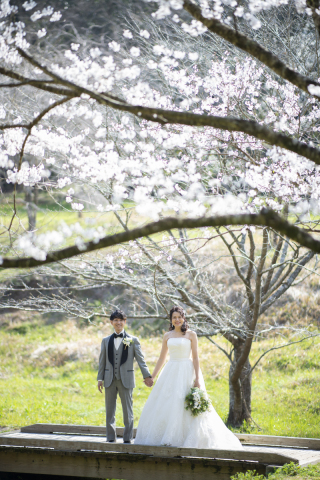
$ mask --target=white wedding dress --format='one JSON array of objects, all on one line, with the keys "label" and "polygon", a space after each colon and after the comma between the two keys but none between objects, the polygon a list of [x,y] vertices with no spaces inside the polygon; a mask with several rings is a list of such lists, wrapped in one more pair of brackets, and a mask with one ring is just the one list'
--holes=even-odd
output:
[{"label": "white wedding dress", "polygon": [[[162,370],[156,383],[151,392],[143,409],[140,419],[134,444],[147,445],[167,445],[179,447],[238,450],[243,448],[239,440],[225,425],[212,406],[209,411],[194,417],[185,408],[185,398],[193,384],[195,376],[193,363],[190,357],[191,353],[191,341],[186,338],[169,338],[167,343],[170,355],[170,359]],[[201,389],[206,390],[202,374],[200,371],[200,381]]]}]

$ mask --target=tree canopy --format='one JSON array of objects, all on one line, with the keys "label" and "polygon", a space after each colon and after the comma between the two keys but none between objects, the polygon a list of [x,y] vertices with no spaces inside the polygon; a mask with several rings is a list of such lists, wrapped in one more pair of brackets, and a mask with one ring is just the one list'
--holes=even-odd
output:
[{"label": "tree canopy", "polygon": [[[315,252],[320,250],[320,242],[309,233],[316,229],[319,191],[318,98],[320,87],[318,80],[318,10],[313,4],[286,2],[196,2],[160,1],[153,15],[128,16],[121,41],[109,41],[84,38],[74,28],[67,47],[64,42],[58,49],[50,44],[51,26],[63,21],[63,12],[47,6],[37,11],[36,1],[25,2],[19,7],[6,1],[1,4],[2,115],[1,167],[6,171],[6,181],[17,189],[18,185],[47,189],[53,197],[63,191],[71,209],[97,208],[101,211],[121,209],[122,202],[131,201],[137,211],[157,222],[138,230],[111,237],[106,230],[79,232],[78,246],[61,249],[71,233],[61,228],[55,233],[38,234],[26,233],[19,227],[14,192],[11,219],[3,225],[2,235],[6,237],[2,268],[24,268],[129,240],[167,228],[175,222],[179,227],[221,225],[235,223],[268,225]],[[285,205],[289,205],[290,221],[280,215]],[[88,199],[93,191],[100,193],[100,203]],[[19,10],[30,17],[27,25],[19,19]],[[307,231],[302,225],[311,211]]]}]

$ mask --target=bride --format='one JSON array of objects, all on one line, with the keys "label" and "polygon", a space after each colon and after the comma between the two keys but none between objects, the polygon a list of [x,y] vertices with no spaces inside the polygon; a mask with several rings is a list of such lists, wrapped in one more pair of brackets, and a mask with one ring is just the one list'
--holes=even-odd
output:
[{"label": "bride", "polygon": [[[156,383],[143,409],[140,419],[134,444],[149,445],[168,445],[178,447],[185,447],[215,449],[242,449],[242,445],[235,435],[227,428],[212,406],[209,410],[194,418],[189,411],[185,410],[185,398],[192,386],[198,387],[205,391],[204,380],[200,369],[198,353],[198,342],[196,333],[189,330],[183,308],[176,306],[170,310],[170,324],[169,331],[164,335],[161,352],[151,378],[154,380],[164,364],[169,349],[170,359],[162,370]],[[192,352],[192,361],[190,357]]]}]

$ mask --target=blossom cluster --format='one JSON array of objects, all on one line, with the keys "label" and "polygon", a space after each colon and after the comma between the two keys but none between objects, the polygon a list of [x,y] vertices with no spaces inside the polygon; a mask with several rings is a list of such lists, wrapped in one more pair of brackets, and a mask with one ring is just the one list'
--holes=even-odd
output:
[{"label": "blossom cluster", "polygon": [[[2,89],[1,121],[12,124],[13,128],[4,130],[0,140],[0,167],[5,169],[8,183],[47,189],[51,196],[65,199],[66,209],[79,212],[88,208],[100,213],[115,212],[128,205],[140,215],[156,220],[165,215],[179,215],[198,216],[258,211],[266,205],[279,212],[285,204],[298,205],[306,202],[315,211],[320,210],[320,180],[319,167],[302,157],[278,147],[271,147],[262,141],[246,134],[217,128],[149,122],[137,116],[107,108],[93,97],[98,93],[108,98],[108,94],[130,104],[180,112],[188,112],[205,116],[243,118],[318,146],[320,109],[316,99],[281,81],[254,60],[220,45],[204,41],[205,30],[199,22],[183,23],[178,16],[182,1],[161,1],[156,17],[174,12],[170,28],[175,29],[175,41],[169,39],[148,24],[134,29],[124,28],[122,42],[110,41],[105,48],[71,42],[69,48],[53,56],[50,67],[54,73],[94,94],[85,93],[51,110],[27,133],[23,125],[31,123],[38,114],[55,100],[49,92],[39,92],[35,96],[31,86],[9,95]],[[0,35],[0,56],[7,66],[13,65],[32,78],[40,79],[42,70],[23,63],[14,46],[19,46],[31,52],[24,26],[18,22],[12,27],[8,21],[2,23]],[[39,235],[23,236],[18,248],[26,254],[42,256],[53,247],[64,244],[67,237],[58,229],[51,243]],[[262,0],[235,7],[235,16],[257,29],[254,18],[272,5]],[[22,5],[35,22],[56,21],[61,14],[48,7],[40,11],[35,10],[36,3],[30,0]],[[200,1],[203,14],[228,21],[226,12],[233,2]],[[1,16],[8,19],[14,8],[2,2]],[[293,38],[290,45],[296,47],[295,55],[303,58],[303,50]],[[88,233],[79,235],[78,244],[84,248],[84,238],[100,238]],[[46,35],[46,23],[36,26],[38,38]],[[125,254],[119,254],[119,265],[126,265]],[[303,39],[310,49],[313,40],[306,35]],[[18,158],[23,148],[23,159]]]}]

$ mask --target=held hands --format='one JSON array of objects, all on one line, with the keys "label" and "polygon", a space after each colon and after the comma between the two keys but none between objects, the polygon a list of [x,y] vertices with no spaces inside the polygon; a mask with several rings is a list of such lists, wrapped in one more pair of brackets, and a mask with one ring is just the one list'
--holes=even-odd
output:
[{"label": "held hands", "polygon": [[[152,377],[149,377],[144,379],[144,384],[145,382],[146,386],[151,387],[153,385],[154,381]],[[99,380],[98,383],[98,389],[101,394],[103,391],[103,381]]]},{"label": "held hands", "polygon": [[151,387],[153,385],[154,381],[152,377],[148,377],[144,379],[144,382],[146,386]]}]

